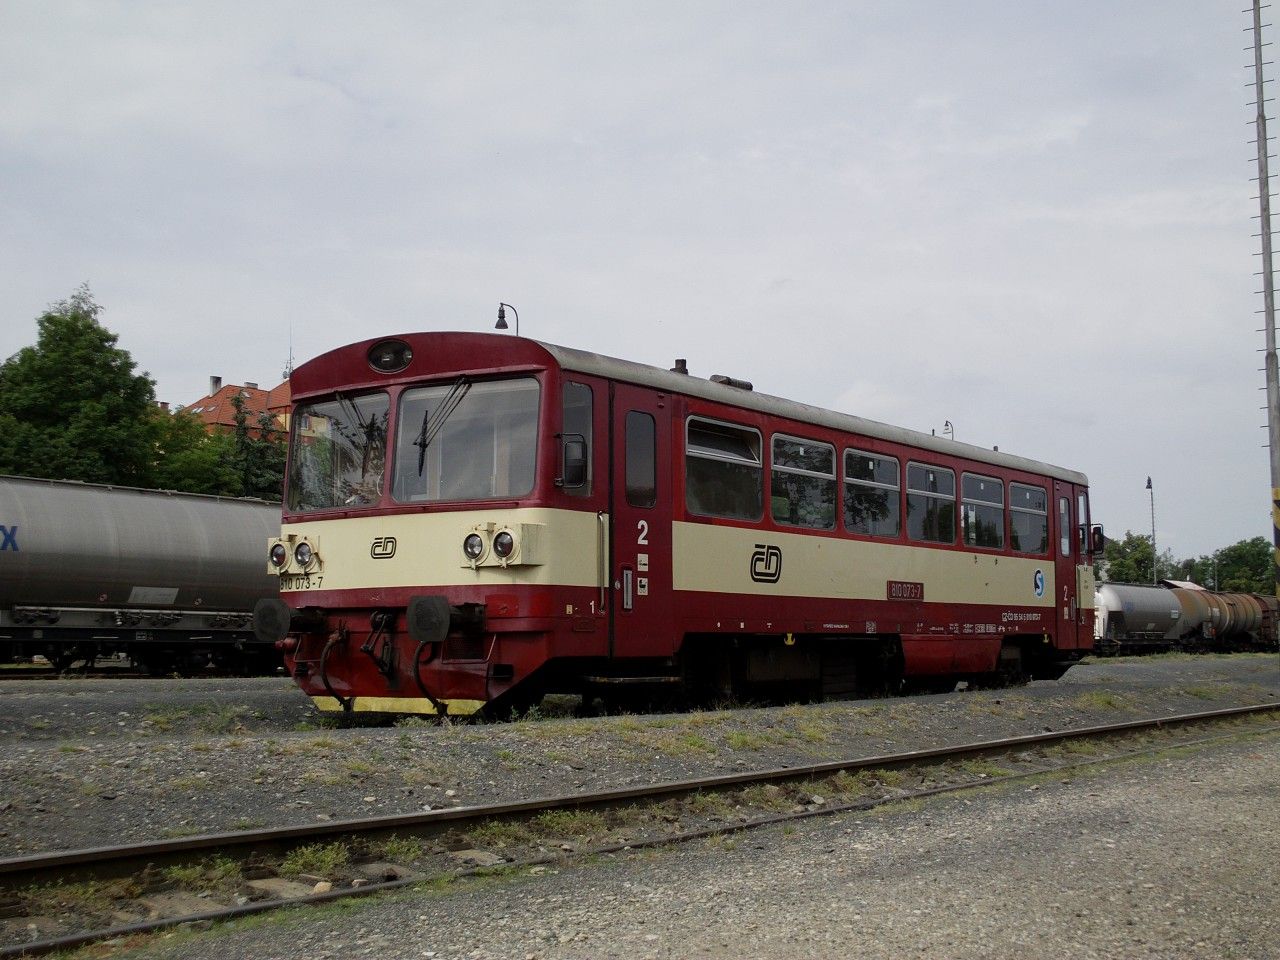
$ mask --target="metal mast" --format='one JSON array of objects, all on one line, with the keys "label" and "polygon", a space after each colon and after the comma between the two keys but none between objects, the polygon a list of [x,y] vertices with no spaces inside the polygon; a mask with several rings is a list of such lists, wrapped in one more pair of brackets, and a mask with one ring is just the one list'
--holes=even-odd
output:
[{"label": "metal mast", "polygon": [[1280,369],[1277,358],[1275,319],[1274,280],[1268,163],[1268,146],[1265,86],[1261,13],[1263,6],[1260,0],[1253,0],[1253,24],[1254,80],[1256,115],[1256,138],[1260,211],[1261,267],[1264,300],[1265,362],[1273,535],[1273,565],[1276,595],[1280,598]]}]

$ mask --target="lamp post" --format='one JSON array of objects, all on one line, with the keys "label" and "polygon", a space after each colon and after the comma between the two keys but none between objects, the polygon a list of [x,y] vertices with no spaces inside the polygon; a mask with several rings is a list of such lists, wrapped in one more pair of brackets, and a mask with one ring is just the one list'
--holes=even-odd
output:
[{"label": "lamp post", "polygon": [[519,323],[518,310],[509,304],[500,302],[497,317],[497,321],[494,329],[503,330],[509,329],[506,320],[505,309],[510,309],[515,319],[515,335],[519,337]]},{"label": "lamp post", "polygon": [[1156,534],[1154,507],[1154,491],[1151,477],[1149,475],[1146,482],[1146,488],[1150,494],[1151,512],[1151,541],[1153,556],[1153,564],[1152,579],[1153,585],[1158,582],[1157,571]]}]

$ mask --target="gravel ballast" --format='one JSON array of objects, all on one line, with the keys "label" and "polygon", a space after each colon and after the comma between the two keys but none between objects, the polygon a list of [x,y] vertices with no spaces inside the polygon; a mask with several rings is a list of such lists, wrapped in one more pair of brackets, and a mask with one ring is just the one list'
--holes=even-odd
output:
[{"label": "gravel ballast", "polygon": [[1273,807],[1280,784],[1280,735],[1255,733],[1232,742],[1110,764],[1028,785],[1024,782],[886,808],[874,814],[843,814],[650,852],[623,854],[549,870],[528,870],[334,908],[299,910],[253,924],[167,935],[128,955],[139,960],[206,960],[247,956],[262,960],[321,960],[366,956],[395,960],[551,960],[772,957],[951,958],[1057,957],[1150,960],[1173,957],[1218,960],[1277,957],[1274,880],[1280,840]]},{"label": "gravel ballast", "polygon": [[657,782],[754,768],[803,764],[1154,716],[1169,715],[1280,699],[1280,675],[1274,655],[1237,655],[1225,657],[1170,657],[1091,662],[1075,667],[1061,680],[1013,689],[891,699],[657,715],[525,720],[516,723],[438,726],[418,722],[392,728],[325,729],[305,698],[284,679],[197,681],[17,681],[0,688],[6,706],[0,760],[0,849],[7,855],[221,831],[359,817]]}]

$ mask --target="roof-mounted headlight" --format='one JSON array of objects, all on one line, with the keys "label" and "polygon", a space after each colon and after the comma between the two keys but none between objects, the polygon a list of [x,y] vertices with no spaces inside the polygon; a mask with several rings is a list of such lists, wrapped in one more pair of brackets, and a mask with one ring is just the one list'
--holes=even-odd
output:
[{"label": "roof-mounted headlight", "polygon": [[412,360],[412,349],[401,340],[382,340],[369,349],[367,356],[370,366],[377,371],[384,373],[394,373],[404,370]]}]

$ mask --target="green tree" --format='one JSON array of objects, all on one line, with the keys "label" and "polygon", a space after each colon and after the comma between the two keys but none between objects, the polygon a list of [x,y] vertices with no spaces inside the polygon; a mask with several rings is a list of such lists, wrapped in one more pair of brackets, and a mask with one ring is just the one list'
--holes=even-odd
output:
[{"label": "green tree", "polygon": [[1216,555],[1205,555],[1197,561],[1197,568],[1203,571],[1201,583],[1213,586],[1215,578],[1214,573],[1216,558],[1216,573],[1217,589],[1229,592],[1252,592],[1275,595],[1275,579],[1272,544],[1264,537],[1258,536],[1253,538],[1240,541],[1217,551]]},{"label": "green tree", "polygon": [[228,434],[206,432],[203,422],[192,413],[180,410],[171,415],[157,409],[158,430],[155,482],[158,487],[189,492],[238,497],[243,487],[242,476],[235,463],[236,447],[234,438]]},{"label": "green tree", "polygon": [[21,349],[0,366],[0,472],[43,477],[146,486],[153,482],[157,429],[154,383],[145,373],[137,374],[131,354],[117,346],[118,337],[99,324],[100,308],[84,284],[69,299],[51,305],[39,319],[37,345]]},{"label": "green tree", "polygon": [[265,411],[259,413],[255,424],[251,426],[242,395],[232,397],[235,427],[232,437],[234,446],[234,464],[240,478],[239,495],[277,501],[282,499],[286,451],[283,433],[276,429],[273,416]]},{"label": "green tree", "polygon": [[1108,540],[1105,550],[1105,579],[1119,583],[1152,583],[1152,573],[1153,552],[1150,536],[1126,532],[1121,540]]}]

